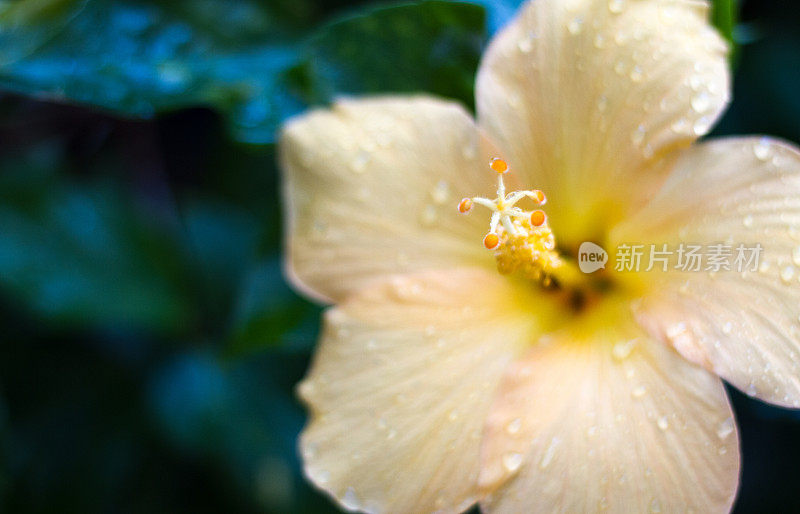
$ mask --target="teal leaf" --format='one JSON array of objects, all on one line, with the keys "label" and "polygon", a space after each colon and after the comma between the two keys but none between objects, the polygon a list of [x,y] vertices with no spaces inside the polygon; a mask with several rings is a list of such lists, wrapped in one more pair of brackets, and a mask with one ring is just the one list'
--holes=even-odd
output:
[{"label": "teal leaf", "polygon": [[305,98],[310,102],[328,102],[339,95],[351,94],[406,93],[427,93],[456,99],[470,106],[473,102],[474,77],[486,37],[484,9],[479,6],[460,2],[427,1],[405,5],[376,8],[341,19],[320,30],[311,40],[305,50],[305,60],[296,74],[307,81],[297,89],[305,89]]},{"label": "teal leaf", "polygon": [[227,343],[227,355],[233,357],[262,350],[263,348],[281,345],[307,348],[315,342],[316,336],[314,330],[298,333],[298,328],[305,328],[306,323],[315,328],[319,322],[319,310],[293,293],[284,279],[279,258],[275,257],[255,265],[244,278],[233,312],[229,339]]},{"label": "teal leaf", "polygon": [[[195,105],[210,105],[223,112],[235,137],[241,141],[255,143],[272,142],[276,126],[288,115],[303,107],[283,86],[285,72],[297,62],[297,50],[287,34],[287,24],[276,11],[255,0],[238,0],[223,3],[206,0],[182,0],[160,4],[152,2],[86,0],[78,3],[65,0],[35,0],[41,11],[18,14],[13,8],[0,11],[0,42],[5,43],[0,51],[0,87],[18,93],[100,107],[124,116],[146,119],[159,112]],[[52,6],[66,4],[58,10]],[[54,11],[47,16],[42,11]]]},{"label": "teal leaf", "polygon": [[235,140],[251,143],[271,143],[282,120],[313,103],[328,102],[338,94],[362,94],[395,92],[424,92],[453,98],[472,105],[474,75],[485,39],[485,12],[480,6],[456,2],[432,1],[372,9],[332,23],[300,43],[292,29],[302,21],[284,9],[252,0],[225,2],[183,0],[160,4],[150,1],[36,0],[26,9],[0,9],[0,42],[5,43],[0,53],[0,88],[23,94],[103,108],[125,117],[150,118],[157,113],[197,105],[211,106],[223,113]]},{"label": "teal leaf", "polygon": [[45,0],[9,1],[0,1],[0,66],[22,59],[60,32],[85,6],[86,0]]},{"label": "teal leaf", "polygon": [[181,246],[174,241],[174,233],[163,226],[163,221],[142,211],[129,196],[107,181],[67,179],[52,173],[61,154],[46,159],[47,149],[37,147],[36,158],[0,161],[0,291],[42,320],[83,328],[128,328],[177,333],[189,326],[196,315],[187,291]]},{"label": "teal leaf", "polygon": [[517,12],[519,8],[524,3],[524,0],[474,0],[476,4],[483,5],[487,12],[487,18],[488,28],[491,34],[495,33],[508,23],[514,16]]},{"label": "teal leaf", "polygon": [[309,492],[303,480],[295,439],[305,419],[299,405],[293,398],[292,391],[306,364],[305,358],[264,353],[241,360],[221,360],[210,352],[196,351],[178,355],[155,373],[148,384],[147,397],[155,427],[161,436],[183,452],[217,462],[233,476],[235,488],[246,498],[254,498],[270,511],[287,512],[325,512],[333,510]]}]

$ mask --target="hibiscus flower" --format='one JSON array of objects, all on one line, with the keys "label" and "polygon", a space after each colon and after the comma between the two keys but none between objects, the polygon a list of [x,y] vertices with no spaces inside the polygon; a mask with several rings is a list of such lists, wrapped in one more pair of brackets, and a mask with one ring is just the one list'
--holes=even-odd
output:
[{"label": "hibiscus flower", "polygon": [[[461,512],[477,503],[488,512],[686,511],[723,512],[731,508],[738,484],[739,456],[736,426],[722,380],[764,401],[788,407],[800,407],[800,281],[800,152],[787,144],[765,138],[736,138],[696,143],[714,125],[729,100],[728,46],[708,23],[708,4],[690,0],[533,0],[491,42],[477,74],[477,122],[457,104],[424,96],[343,100],[290,121],[280,136],[280,158],[285,177],[287,272],[294,285],[309,297],[329,304],[319,349],[299,391],[311,414],[300,443],[307,477],[346,509],[373,512]],[[590,274],[577,269],[583,242],[592,242],[619,257],[617,249],[653,245],[659,249],[697,243],[732,252],[746,243],[762,251],[756,267],[652,265],[634,269],[609,265]]]}]

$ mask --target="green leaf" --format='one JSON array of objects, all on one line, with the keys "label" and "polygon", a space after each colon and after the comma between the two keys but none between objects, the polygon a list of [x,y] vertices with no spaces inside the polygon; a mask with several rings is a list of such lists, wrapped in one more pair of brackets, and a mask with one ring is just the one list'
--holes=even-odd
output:
[{"label": "green leaf", "polygon": [[[156,373],[150,381],[147,394],[155,427],[170,444],[187,453],[218,461],[234,477],[238,492],[246,498],[254,497],[271,512],[325,512],[333,509],[320,510],[327,502],[321,504],[303,483],[300,461],[296,451],[296,438],[304,420],[303,412],[292,398],[292,391],[306,364],[305,359],[298,356],[263,354],[235,361],[221,360],[211,353],[201,351],[179,355]],[[293,495],[288,493],[296,488],[301,489]]]},{"label": "green leaf", "polygon": [[0,42],[5,43],[0,54],[0,87],[25,94],[101,107],[125,116],[147,118],[157,112],[195,105],[211,105],[224,113],[236,138],[246,142],[260,143],[273,141],[275,128],[284,118],[302,107],[283,87],[284,72],[297,63],[297,52],[289,37],[292,20],[287,22],[275,6],[269,8],[254,0],[223,2],[207,0],[182,0],[160,3],[151,2],[86,0],[80,3],[63,0],[38,1],[24,13],[13,7],[0,12]]},{"label": "green leaf", "polygon": [[192,199],[185,199],[181,202],[181,215],[186,234],[198,273],[195,285],[205,300],[205,321],[209,328],[216,331],[224,328],[230,312],[236,290],[248,266],[256,260],[260,231],[256,220],[241,208],[227,202]]},{"label": "green leaf", "polygon": [[484,10],[479,6],[455,2],[433,1],[376,9],[333,23],[301,46],[292,31],[304,21],[300,4],[281,2],[191,0],[157,3],[153,1],[35,0],[11,4],[0,12],[0,87],[14,92],[99,107],[127,117],[148,118],[157,113],[195,105],[207,105],[222,111],[236,140],[252,143],[273,143],[277,127],[287,117],[305,108],[307,103],[326,102],[341,93],[424,92],[455,98],[471,106],[474,75],[485,39]]},{"label": "green leaf", "polygon": [[63,29],[69,22],[85,6],[85,0],[30,0],[26,1],[0,0],[0,65],[5,65],[25,57]]},{"label": "green leaf", "polygon": [[316,334],[294,334],[301,344],[292,345],[293,341],[287,341],[288,334],[305,324],[300,322],[310,321],[315,328],[319,323],[319,310],[293,293],[284,280],[279,257],[275,257],[255,265],[244,278],[234,311],[231,324],[231,332],[227,343],[226,356],[235,357],[280,344],[307,347],[315,342]]},{"label": "green leaf", "polygon": [[72,326],[101,328],[106,327],[144,329],[176,333],[181,331],[197,316],[186,291],[182,247],[174,242],[174,233],[162,227],[163,221],[136,208],[131,199],[109,182],[68,180],[54,174],[61,153],[38,147],[33,158],[0,161],[0,289],[11,301],[18,302],[42,319]]},{"label": "green leaf", "polygon": [[433,94],[457,99],[467,105],[473,105],[474,77],[486,37],[484,8],[476,5],[456,2],[428,1],[399,6],[378,8],[337,21],[322,29],[311,40],[306,50],[306,59],[295,75],[306,79],[305,98],[311,102],[327,102],[342,94],[409,93],[417,92]]},{"label": "green leaf", "polygon": [[713,0],[713,8],[712,21],[714,25],[731,46],[730,61],[735,64],[738,54],[738,48],[737,43],[734,37],[734,30],[737,24],[739,7],[737,0]]}]

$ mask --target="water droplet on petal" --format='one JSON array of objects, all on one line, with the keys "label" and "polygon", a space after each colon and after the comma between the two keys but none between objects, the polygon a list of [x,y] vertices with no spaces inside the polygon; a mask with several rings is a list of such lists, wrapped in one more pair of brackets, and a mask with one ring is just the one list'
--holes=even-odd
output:
[{"label": "water droplet on petal", "polygon": [[666,331],[667,337],[672,340],[678,337],[686,332],[686,324],[683,322],[679,322],[669,326]]},{"label": "water droplet on petal", "polygon": [[594,46],[599,49],[602,49],[606,47],[606,41],[605,37],[601,34],[597,34],[595,37],[594,42]]},{"label": "water droplet on petal", "polygon": [[695,135],[700,136],[704,135],[708,133],[711,127],[713,122],[713,118],[709,116],[704,116],[696,121],[693,128]]},{"label": "water droplet on petal", "polygon": [[653,499],[650,504],[650,512],[653,513],[659,513],[661,512],[661,508],[660,503],[657,499]]},{"label": "water droplet on petal", "polygon": [[316,475],[316,481],[320,484],[325,484],[329,482],[331,477],[330,473],[328,471],[324,470],[320,470]]},{"label": "water droplet on petal", "polygon": [[359,510],[361,506],[357,495],[353,487],[348,487],[344,495],[341,499],[342,505],[349,510]]},{"label": "water droplet on petal", "polygon": [[574,35],[577,35],[581,33],[584,21],[582,17],[576,17],[569,22],[567,27],[569,32]]},{"label": "water droplet on petal", "polygon": [[619,361],[627,359],[630,355],[636,343],[635,339],[619,342],[613,346],[612,353],[613,358]]},{"label": "water droplet on petal", "polygon": [[370,157],[368,153],[362,151],[357,155],[352,164],[352,170],[357,173],[365,173]]},{"label": "water droplet on petal", "polygon": [[641,82],[644,76],[643,70],[640,66],[636,66],[631,70],[630,75],[630,79],[634,82]]},{"label": "water droplet on petal", "polygon": [[644,140],[646,136],[646,129],[644,125],[639,125],[632,135],[632,141],[635,145],[640,146]]},{"label": "water droplet on petal", "polygon": [[692,108],[698,113],[704,113],[710,108],[711,104],[711,98],[706,92],[702,92],[697,95],[691,100]]},{"label": "water droplet on petal", "polygon": [[519,432],[521,428],[522,420],[519,418],[517,418],[513,420],[506,426],[506,430],[508,433],[513,435],[519,433]]},{"label": "water droplet on petal", "polygon": [[522,53],[526,54],[531,52],[533,48],[533,42],[531,37],[525,37],[527,38],[520,39],[517,44],[518,48]]},{"label": "water droplet on petal", "polygon": [[732,331],[732,323],[729,321],[723,325],[722,330],[723,334],[729,335]]},{"label": "water droplet on petal", "polygon": [[523,459],[523,455],[521,453],[511,452],[503,455],[502,460],[503,465],[507,471],[512,472],[512,473],[519,469],[522,463]]},{"label": "water droplet on petal", "polygon": [[553,437],[542,458],[539,465],[541,469],[547,468],[552,461],[555,455],[557,449],[561,442],[561,439],[557,437]]},{"label": "water droplet on petal", "polygon": [[447,203],[450,199],[450,187],[448,183],[444,180],[440,180],[434,187],[431,192],[431,197],[434,202],[440,205]]},{"label": "water droplet on petal", "polygon": [[689,86],[695,91],[699,91],[702,87],[704,83],[704,78],[700,75],[692,75],[689,80]]},{"label": "water droplet on petal", "polygon": [[735,429],[735,423],[733,418],[729,417],[720,423],[717,429],[717,436],[722,440],[726,439]]},{"label": "water droplet on petal", "polygon": [[770,159],[771,153],[771,148],[769,142],[764,137],[754,146],[754,153],[757,159],[761,161],[766,161]]},{"label": "water droplet on petal", "polygon": [[784,283],[789,284],[795,275],[795,268],[790,265],[785,267],[781,270],[780,277]]},{"label": "water droplet on petal", "polygon": [[745,391],[746,394],[751,397],[755,397],[757,394],[757,390],[755,384],[751,382],[747,387]]},{"label": "water droplet on petal", "polygon": [[625,0],[609,0],[608,4],[608,8],[611,13],[617,14],[621,13],[624,9],[625,5]]},{"label": "water droplet on petal", "polygon": [[660,430],[664,431],[668,429],[669,428],[669,424],[667,416],[661,416],[657,421],[657,425]]},{"label": "water droplet on petal", "polygon": [[634,398],[642,398],[646,393],[646,387],[643,385],[639,385],[633,389],[631,393]]},{"label": "water droplet on petal", "polygon": [[462,155],[464,159],[470,161],[474,159],[477,155],[477,150],[475,144],[467,144],[462,150]]},{"label": "water droplet on petal", "polygon": [[748,228],[752,227],[754,223],[754,219],[752,215],[747,215],[743,220],[743,225]]}]

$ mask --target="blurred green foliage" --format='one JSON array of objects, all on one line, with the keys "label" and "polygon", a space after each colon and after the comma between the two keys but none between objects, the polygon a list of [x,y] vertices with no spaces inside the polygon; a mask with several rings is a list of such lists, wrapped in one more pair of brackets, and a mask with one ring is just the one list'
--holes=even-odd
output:
[{"label": "blurred green foliage", "polygon": [[[108,2],[100,0],[59,0],[75,7],[50,14],[27,15],[35,31],[48,32],[49,38],[25,38],[18,24],[5,40],[6,63],[2,70],[2,82],[7,89],[24,93],[37,93],[112,110],[122,115],[146,118],[157,112],[194,105],[211,105],[226,113],[235,134],[244,141],[269,142],[276,127],[285,116],[297,110],[282,84],[283,72],[297,60],[291,29],[302,22],[280,9],[278,5],[245,0],[222,2],[203,0],[180,0],[162,3],[133,1]],[[57,13],[68,12],[72,18],[65,24]],[[37,2],[43,10],[55,2]],[[39,44],[33,48],[30,42],[39,40]],[[13,7],[5,15],[15,14]]]},{"label": "blurred green foliage", "polygon": [[[375,5],[349,0],[0,0],[0,87],[8,93],[0,96],[0,449],[0,512],[333,512],[333,506],[303,480],[294,442],[305,417],[292,392],[307,365],[318,331],[320,308],[295,295],[281,276],[280,182],[274,159],[275,131],[286,117],[341,95],[428,92],[473,105],[473,78],[488,38],[512,16],[520,0],[385,2]],[[714,21],[728,40],[743,45],[737,76],[737,100],[717,133],[768,132],[800,140],[800,114],[797,21],[785,18],[786,8],[761,6],[738,24],[738,2],[715,0]],[[735,395],[745,448],[763,449],[767,436],[749,441],[748,418],[785,447],[783,464],[768,463],[778,473],[800,456],[793,418],[764,423],[775,412]],[[790,492],[772,492],[772,503],[747,500],[778,484],[746,455],[745,480],[739,508],[794,505]]]},{"label": "blurred green foliage", "polygon": [[[247,143],[270,143],[281,121],[306,106],[330,101],[335,95],[422,91],[457,99],[472,106],[472,80],[486,36],[486,9],[493,30],[498,28],[520,3],[513,0],[482,0],[482,5],[434,0],[360,10],[314,29],[302,1],[291,11],[285,2],[193,0],[156,1],[37,0],[30,2],[12,2],[0,15],[0,84],[9,90],[100,107],[125,116],[148,118],[158,112],[196,105],[212,106],[226,115],[233,137]],[[713,21],[732,44],[737,9],[734,0],[714,0]]]},{"label": "blurred green foliage", "polygon": [[126,116],[148,118],[158,112],[196,105],[210,105],[226,115],[233,137],[243,142],[270,143],[280,122],[307,104],[328,100],[335,94],[417,90],[449,95],[471,103],[472,73],[476,66],[485,32],[483,9],[469,4],[431,1],[404,6],[373,9],[303,33],[311,21],[302,8],[289,11],[281,2],[190,0],[163,2],[81,0],[59,0],[60,9],[52,9],[53,0],[25,9],[32,32],[49,34],[48,38],[27,36],[18,20],[23,17],[13,7],[0,14],[0,39],[6,43],[0,53],[0,83],[8,90],[96,106]]},{"label": "blurred green foliage", "polygon": [[77,325],[95,326],[113,323],[136,327],[145,326],[167,330],[174,326],[188,324],[197,313],[192,311],[185,286],[184,250],[171,239],[158,220],[136,208],[126,194],[107,179],[77,180],[63,176],[63,152],[49,146],[35,146],[27,154],[6,158],[0,164],[0,285],[48,321]]}]

